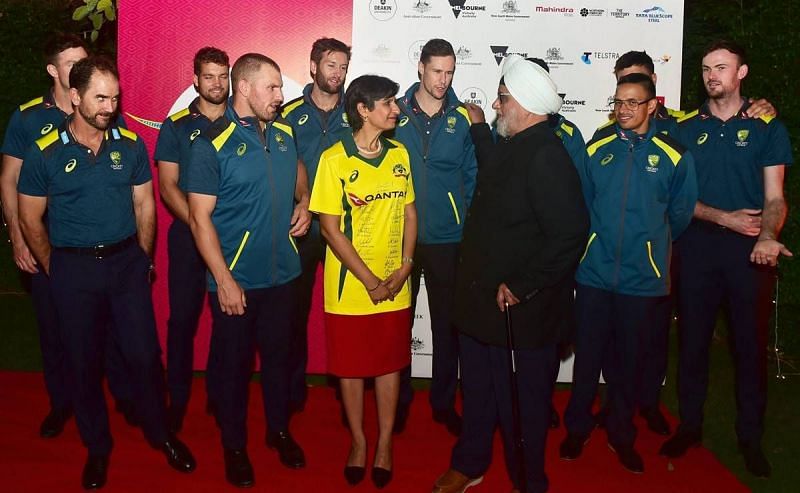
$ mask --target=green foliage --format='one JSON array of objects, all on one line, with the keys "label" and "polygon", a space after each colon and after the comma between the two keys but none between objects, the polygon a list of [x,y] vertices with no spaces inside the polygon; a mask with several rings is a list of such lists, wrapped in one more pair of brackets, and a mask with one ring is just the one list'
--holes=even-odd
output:
[{"label": "green foliage", "polygon": [[106,21],[114,21],[116,18],[116,7],[113,0],[83,0],[84,5],[77,6],[72,14],[72,19],[79,22],[88,20],[91,26],[90,33],[90,38],[93,43],[99,39],[101,30]]},{"label": "green foliage", "polygon": [[[768,99],[777,109],[779,118],[788,127],[792,140],[795,162],[800,158],[800,86],[797,82],[800,77],[800,32],[796,25],[800,10],[800,0],[686,0],[683,55],[682,105],[684,109],[697,107],[705,97],[700,70],[700,61],[704,47],[711,41],[722,38],[734,40],[746,48],[748,56],[749,74],[745,80],[743,90],[744,96]],[[794,329],[800,321],[800,262],[784,259],[780,266],[779,330],[781,334],[780,343],[789,355],[800,358],[800,334]],[[800,203],[800,175],[788,168],[785,193],[791,210],[781,239],[795,254],[800,255],[800,214],[795,210]]]}]

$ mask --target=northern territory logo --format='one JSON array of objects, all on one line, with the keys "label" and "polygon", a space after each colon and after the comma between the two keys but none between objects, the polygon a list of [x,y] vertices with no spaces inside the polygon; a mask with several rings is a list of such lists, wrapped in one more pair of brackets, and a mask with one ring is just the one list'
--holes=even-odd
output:
[{"label": "northern territory logo", "polygon": [[645,19],[649,22],[657,23],[663,21],[670,20],[673,18],[673,14],[668,13],[663,7],[656,5],[652,7],[645,9],[641,12],[636,14],[636,18]]},{"label": "northern territory logo", "polygon": [[486,12],[486,6],[481,4],[474,4],[470,0],[470,4],[467,4],[467,0],[449,0],[455,18],[459,18],[463,14],[462,18],[477,18],[477,12]]},{"label": "northern territory logo", "polygon": [[579,13],[581,17],[585,18],[590,17],[600,17],[604,15],[605,11],[604,9],[600,9],[586,8],[585,7],[580,9]]},{"label": "northern territory logo", "polygon": [[369,5],[369,11],[373,18],[379,21],[386,21],[392,18],[396,14],[397,8],[396,0],[370,0]]},{"label": "northern territory logo", "polygon": [[491,45],[490,48],[498,66],[503,62],[504,58],[511,54],[515,54],[519,55],[524,58],[528,57],[528,52],[509,51],[509,46]]}]

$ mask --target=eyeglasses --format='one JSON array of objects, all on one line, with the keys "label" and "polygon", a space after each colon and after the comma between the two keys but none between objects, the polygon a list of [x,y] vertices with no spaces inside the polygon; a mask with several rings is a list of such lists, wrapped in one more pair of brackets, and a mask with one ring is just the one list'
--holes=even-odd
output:
[{"label": "eyeglasses", "polygon": [[653,99],[652,97],[645,100],[639,101],[632,99],[623,100],[617,99],[613,99],[609,105],[615,109],[625,106],[625,108],[633,111],[637,110],[640,105],[647,103]]},{"label": "eyeglasses", "polygon": [[507,93],[498,92],[497,95],[497,99],[501,102],[499,103],[504,104],[507,102],[507,98],[511,96],[513,94],[505,92]]}]

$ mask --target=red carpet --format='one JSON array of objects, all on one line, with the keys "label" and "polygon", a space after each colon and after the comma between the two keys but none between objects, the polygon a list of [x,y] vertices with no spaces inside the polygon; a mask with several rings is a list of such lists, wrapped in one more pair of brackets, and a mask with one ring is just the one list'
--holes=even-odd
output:
[{"label": "red carpet", "polygon": [[[74,420],[70,420],[63,434],[55,439],[45,440],[38,437],[38,425],[48,409],[41,373],[0,372],[0,492],[61,492],[80,491],[80,475],[86,453],[80,442]],[[694,449],[671,466],[667,460],[656,455],[662,439],[646,430],[642,422],[637,422],[641,434],[636,445],[645,460],[646,473],[638,476],[624,471],[607,447],[604,433],[596,431],[581,458],[573,463],[558,460],[558,445],[565,434],[563,427],[549,436],[547,467],[552,492],[726,492],[749,491],[705,449]],[[292,431],[305,450],[308,464],[307,469],[294,471],[281,467],[276,455],[263,445],[265,426],[259,388],[254,384],[251,388],[249,453],[256,472],[255,492],[350,492],[375,490],[369,479],[355,488],[347,486],[341,472],[348,448],[348,433],[340,423],[339,412],[332,389],[312,388],[305,411],[293,420]],[[203,412],[205,398],[202,380],[195,382],[196,393],[181,436],[194,452],[199,468],[188,476],[170,470],[161,454],[149,448],[138,430],[128,426],[119,414],[111,412],[112,431],[115,441],[107,484],[103,492],[201,492],[238,491],[225,483],[219,435],[213,420]],[[448,467],[453,440],[442,427],[431,422],[426,393],[418,392],[406,431],[395,439],[395,478],[384,492],[429,492],[436,477]],[[495,444],[493,463],[482,484],[470,489],[469,493],[506,493],[510,491],[498,438]],[[376,432],[373,394],[368,392],[366,426],[370,443],[374,444]],[[566,404],[568,392],[559,392],[555,398],[560,411]]]}]

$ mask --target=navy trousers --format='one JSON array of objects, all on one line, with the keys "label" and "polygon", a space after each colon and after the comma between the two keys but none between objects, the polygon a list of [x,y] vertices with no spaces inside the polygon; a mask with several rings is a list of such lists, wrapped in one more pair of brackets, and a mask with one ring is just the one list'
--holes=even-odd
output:
[{"label": "navy trousers", "polygon": [[[478,477],[485,473],[491,462],[493,437],[495,429],[499,423],[504,446],[507,471],[515,487],[519,486],[519,475],[514,442],[508,353],[505,347],[486,345],[475,339],[462,334],[459,338],[461,357],[461,377],[464,407],[462,432],[453,450],[451,461],[452,468],[470,477]],[[524,452],[528,493],[536,493],[548,491],[548,480],[544,470],[546,440],[551,413],[551,402],[554,385],[552,375],[554,366],[558,365],[557,347],[555,343],[538,349],[517,349],[516,356],[522,434],[526,445]]]},{"label": "navy trousers", "polygon": [[750,263],[749,257],[756,240],[702,221],[694,221],[677,242],[681,257],[681,278],[679,332],[680,340],[678,393],[681,423],[680,428],[685,431],[701,431],[709,378],[709,352],[718,310],[722,306],[727,307],[729,332],[735,364],[737,416],[736,433],[741,443],[759,445],[763,432],[763,420],[766,403],[766,353],[771,291],[774,280],[774,269]]},{"label": "navy trousers", "polygon": [[130,377],[135,409],[146,437],[153,447],[167,440],[164,404],[164,380],[148,275],[150,260],[135,242],[123,250],[102,259],[54,249],[51,256],[50,272],[51,290],[59,318],[59,332],[64,346],[70,386],[73,392],[73,406],[81,439],[92,455],[110,454],[112,443],[105,400],[101,383],[103,372],[103,351],[110,339],[120,350]]},{"label": "navy trousers", "polygon": [[610,357],[603,370],[608,386],[609,412],[607,427],[609,442],[617,447],[632,446],[637,433],[632,421],[636,405],[636,384],[642,369],[642,357],[653,344],[654,335],[664,324],[658,318],[666,315],[663,305],[668,302],[668,297],[629,296],[578,284],[576,291],[576,315],[575,354],[572,392],[564,417],[565,426],[570,433],[589,435],[595,426],[591,411],[597,390],[600,373],[608,353]]},{"label": "navy trousers", "polygon": [[[427,293],[433,346],[432,363],[432,378],[429,397],[431,408],[435,411],[446,411],[454,407],[456,391],[458,382],[459,346],[458,332],[451,322],[455,276],[457,266],[459,244],[417,244],[411,277],[412,285],[412,311],[416,306],[416,299],[419,293],[420,279],[423,272],[425,276],[425,285]],[[411,366],[401,371],[399,406],[408,407],[413,399],[413,390],[411,384]]]},{"label": "navy trousers", "polygon": [[[38,273],[31,275],[31,293],[39,334],[39,340],[42,357],[44,378],[51,409],[64,411],[72,409],[71,392],[68,386],[64,344],[62,343],[58,327],[58,318],[55,305],[52,297],[49,277],[41,269]],[[109,388],[113,397],[117,400],[133,401],[133,394],[128,381],[128,372],[119,348],[110,339],[105,349],[104,366]]]},{"label": "navy trousers", "polygon": [[214,385],[212,398],[216,406],[216,417],[221,430],[223,447],[230,449],[244,449],[247,443],[247,431],[246,426],[249,383],[253,368],[256,349],[260,357],[261,367],[261,381],[265,412],[269,431],[274,432],[288,431],[289,366],[288,361],[291,324],[292,303],[295,287],[291,282],[276,287],[250,290],[245,291],[247,306],[243,315],[227,315],[220,310],[217,292],[209,292],[209,298],[213,319],[213,325],[210,351],[218,370],[217,385]]},{"label": "navy trousers", "polygon": [[[168,285],[170,314],[168,319],[167,346],[167,382],[171,407],[184,410],[189,401],[193,376],[193,359],[194,339],[202,310],[206,289],[206,266],[195,245],[189,226],[176,218],[168,231]],[[207,368],[207,386],[211,388],[214,375],[213,364],[210,359]]]},{"label": "navy trousers", "polygon": [[324,261],[325,251],[325,244],[319,234],[312,234],[317,228],[312,228],[308,235],[296,239],[302,270],[300,277],[295,281],[296,290],[294,308],[292,315],[292,329],[289,358],[290,374],[289,402],[292,409],[301,409],[306,401],[306,383],[305,378],[308,359],[308,346],[307,329],[312,300],[313,291],[318,264]]}]

